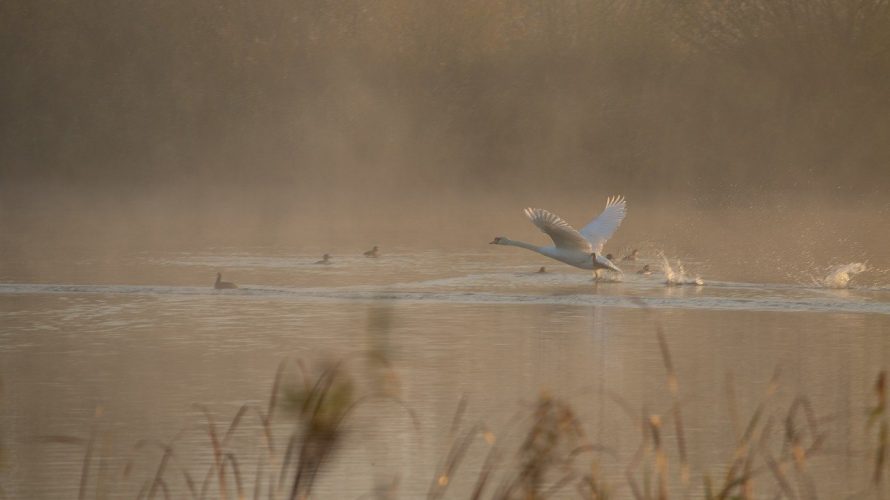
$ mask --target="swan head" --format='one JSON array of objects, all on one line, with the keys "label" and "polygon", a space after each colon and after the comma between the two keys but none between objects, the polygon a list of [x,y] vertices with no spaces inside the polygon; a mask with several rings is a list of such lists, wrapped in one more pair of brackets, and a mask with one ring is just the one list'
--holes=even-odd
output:
[{"label": "swan head", "polygon": [[498,236],[493,239],[489,244],[492,244],[505,245],[508,240],[506,237]]}]

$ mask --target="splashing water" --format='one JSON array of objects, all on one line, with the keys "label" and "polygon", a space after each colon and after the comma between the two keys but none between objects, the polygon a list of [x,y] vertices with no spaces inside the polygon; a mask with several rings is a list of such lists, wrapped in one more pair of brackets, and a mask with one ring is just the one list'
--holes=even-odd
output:
[{"label": "splashing water", "polygon": [[606,269],[602,269],[598,271],[600,272],[594,274],[594,281],[602,283],[618,283],[623,282],[624,277],[623,273],[621,273]]},{"label": "splashing water", "polygon": [[865,263],[850,263],[848,264],[838,265],[830,268],[828,275],[821,279],[813,279],[816,285],[828,288],[848,288],[851,280],[856,275],[867,270]]},{"label": "splashing water", "polygon": [[622,273],[618,273],[610,270],[604,270],[601,275],[599,281],[609,283],[618,283],[622,282],[624,277]]},{"label": "splashing water", "polygon": [[679,260],[676,261],[676,269],[672,268],[667,258],[662,253],[662,266],[665,277],[665,284],[670,285],[696,285],[700,286],[704,284],[703,280],[697,276],[694,277],[687,275],[685,268]]}]

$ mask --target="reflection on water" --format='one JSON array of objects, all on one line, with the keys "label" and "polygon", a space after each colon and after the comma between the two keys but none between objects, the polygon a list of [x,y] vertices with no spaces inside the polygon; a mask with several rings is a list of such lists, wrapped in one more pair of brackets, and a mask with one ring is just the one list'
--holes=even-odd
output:
[{"label": "reflection on water", "polygon": [[[589,440],[610,451],[596,456],[600,472],[619,498],[632,496],[623,477],[640,444],[639,420],[632,420],[615,396],[634,411],[660,415],[670,465],[678,465],[671,399],[655,328],[662,327],[677,373],[693,495],[699,495],[703,474],[721,478],[744,425],[766,393],[777,367],[779,386],[767,413],[779,427],[795,396],[807,396],[827,437],[807,466],[822,498],[837,498],[869,483],[869,442],[864,416],[875,377],[887,364],[890,291],[880,287],[832,290],[792,285],[758,285],[708,279],[704,287],[665,287],[664,276],[627,273],[621,283],[594,283],[590,274],[556,266],[537,274],[539,260],[523,256],[459,255],[391,251],[377,259],[335,256],[330,266],[313,266],[318,256],[251,254],[170,254],[133,256],[131,278],[121,282],[78,266],[54,274],[54,282],[9,278],[0,288],[0,374],[3,380],[0,432],[4,454],[3,487],[11,498],[68,498],[76,495],[81,476],[83,447],[35,440],[38,436],[97,436],[92,488],[101,477],[109,491],[132,499],[155,473],[162,451],[154,442],[176,442],[176,471],[189,467],[199,482],[214,458],[201,405],[206,405],[222,430],[245,402],[265,408],[279,362],[302,359],[311,371],[327,360],[345,359],[357,392],[379,390],[379,380],[411,410],[384,400],[363,405],[348,422],[346,435],[314,487],[318,498],[355,498],[377,489],[395,488],[401,498],[425,497],[448,452],[455,411],[465,396],[464,427],[483,421],[499,444],[520,439],[514,417],[529,410],[542,392],[570,403]],[[263,429],[255,415],[248,415],[230,439],[247,478],[253,478]],[[478,439],[449,485],[449,493],[461,499],[472,489],[490,443]],[[170,472],[169,487],[181,498],[189,490],[182,474]],[[212,290],[216,271],[242,286],[237,290]],[[379,371],[368,363],[367,351],[391,362],[394,372]],[[284,437],[294,424],[282,417],[275,430]],[[772,491],[776,483],[764,480],[764,495]],[[669,487],[684,490],[676,480]]]}]

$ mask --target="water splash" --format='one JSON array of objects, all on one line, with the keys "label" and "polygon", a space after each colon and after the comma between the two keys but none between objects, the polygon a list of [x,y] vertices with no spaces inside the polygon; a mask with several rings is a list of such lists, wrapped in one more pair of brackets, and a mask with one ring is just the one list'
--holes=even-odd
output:
[{"label": "water splash", "polygon": [[695,285],[699,286],[704,285],[704,281],[700,277],[688,275],[682,263],[678,259],[676,262],[676,268],[672,267],[666,257],[662,253],[662,267],[665,278],[665,284],[673,286],[680,285]]},{"label": "water splash", "polygon": [[822,287],[839,289],[844,288],[849,288],[850,283],[854,276],[867,270],[866,264],[857,262],[833,266],[829,270],[828,275],[821,279],[814,279],[815,284]]},{"label": "water splash", "polygon": [[623,282],[624,278],[623,273],[620,273],[609,270],[602,270],[599,279],[596,281],[603,283],[618,283]]}]

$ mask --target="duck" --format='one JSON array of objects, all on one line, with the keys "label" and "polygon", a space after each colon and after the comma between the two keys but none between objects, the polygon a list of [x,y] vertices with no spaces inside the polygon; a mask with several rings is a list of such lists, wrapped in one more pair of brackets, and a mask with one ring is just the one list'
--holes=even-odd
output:
[{"label": "duck", "polygon": [[596,217],[579,231],[574,228],[559,216],[541,208],[525,208],[524,213],[536,227],[549,236],[553,242],[554,246],[540,246],[516,240],[512,240],[504,236],[495,237],[489,244],[514,246],[530,250],[572,266],[593,271],[596,281],[600,278],[599,271],[605,269],[621,273],[622,271],[606,256],[601,253],[605,243],[615,232],[626,215],[626,199],[620,195],[607,198],[604,210]]},{"label": "duck", "polygon": [[218,272],[216,278],[214,285],[214,289],[235,289],[239,287],[234,283],[221,280],[221,273]]},{"label": "duck", "polygon": [[537,273],[547,273],[545,266],[541,266],[538,270]]},{"label": "duck", "polygon": [[637,274],[643,275],[647,275],[647,276],[652,274],[652,272],[649,264],[645,264],[641,269],[637,271]]},{"label": "duck", "polygon": [[326,265],[331,263],[330,260],[331,255],[326,253],[322,256],[322,260],[316,261],[315,264],[324,264]]},{"label": "duck", "polygon": [[623,257],[622,261],[636,261],[637,259],[638,253],[638,249],[633,249],[631,253],[630,254]]},{"label": "duck", "polygon": [[372,249],[369,250],[364,252],[364,256],[370,258],[374,258],[378,257],[378,246],[374,245]]}]

